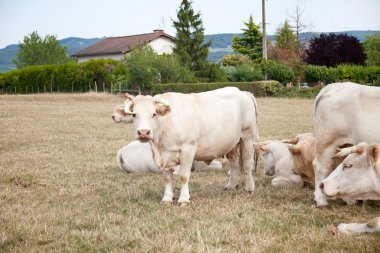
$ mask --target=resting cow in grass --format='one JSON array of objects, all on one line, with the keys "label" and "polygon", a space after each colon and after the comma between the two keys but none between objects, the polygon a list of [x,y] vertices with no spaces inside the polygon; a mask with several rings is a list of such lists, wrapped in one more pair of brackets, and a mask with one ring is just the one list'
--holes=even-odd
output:
[{"label": "resting cow in grass", "polygon": [[125,114],[133,116],[133,124],[137,139],[141,141],[147,141],[151,143],[154,159],[159,168],[164,171],[166,181],[165,192],[162,201],[171,204],[173,200],[173,173],[168,168],[178,165],[182,168],[179,173],[181,185],[181,190],[178,202],[181,206],[190,203],[189,183],[192,160],[204,161],[208,163],[227,154],[231,170],[230,179],[224,189],[234,189],[239,185],[240,173],[240,165],[246,171],[246,191],[251,192],[255,189],[252,174],[252,169],[254,165],[253,148],[253,143],[258,141],[258,133],[256,121],[257,111],[256,101],[252,95],[232,87],[228,87],[217,90],[192,94],[169,93],[153,96],[129,96],[126,103],[130,102],[130,106],[125,106]]},{"label": "resting cow in grass", "polygon": [[[150,143],[146,142],[141,142],[137,140],[132,142],[118,150],[116,158],[117,163],[119,168],[124,171],[132,173],[141,173],[148,172],[163,173],[156,164],[153,158],[152,151]],[[203,170],[222,170],[222,165],[220,161],[214,160],[210,164],[206,164],[200,161],[193,161],[192,170],[200,171]],[[173,168],[174,170],[174,174],[179,174],[179,166],[177,166]]]},{"label": "resting cow in grass", "polygon": [[[380,160],[379,158],[380,146],[376,144],[368,145],[365,141],[355,146],[349,148],[339,149],[339,151],[336,155],[336,157],[345,157],[342,163],[325,179],[321,183],[319,187],[323,194],[332,199],[341,198],[351,200],[380,200]],[[355,223],[349,224],[341,224],[336,227],[329,228],[333,231],[331,232],[344,233],[355,233],[376,232],[380,232],[380,216],[367,223],[359,224]]]},{"label": "resting cow in grass", "polygon": [[380,88],[350,83],[336,83],[328,85],[322,89],[315,100],[314,109],[314,114],[315,154],[315,158],[313,162],[315,174],[315,200],[318,206],[324,206],[328,205],[327,198],[322,192],[319,187],[320,183],[341,163],[342,159],[334,158],[336,152],[336,148],[351,146],[363,141],[371,143],[380,143],[380,109],[379,103],[380,99]]},{"label": "resting cow in grass", "polygon": [[255,149],[264,154],[265,166],[265,175],[273,175],[277,176],[272,180],[272,186],[289,185],[303,186],[306,183],[310,185],[314,185],[314,173],[312,163],[314,156],[314,136],[310,133],[303,133],[305,134],[300,134],[293,138],[279,141],[269,141],[255,144]]}]

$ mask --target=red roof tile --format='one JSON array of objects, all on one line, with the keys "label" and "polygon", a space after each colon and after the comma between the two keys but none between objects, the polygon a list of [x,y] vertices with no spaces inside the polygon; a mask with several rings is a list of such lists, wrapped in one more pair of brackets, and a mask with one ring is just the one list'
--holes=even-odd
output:
[{"label": "red roof tile", "polygon": [[135,47],[139,45],[145,44],[161,36],[166,37],[172,40],[175,38],[165,33],[161,30],[156,30],[152,33],[136,35],[117,37],[113,37],[107,38],[89,47],[83,49],[73,54],[72,56],[86,56],[95,55],[114,54],[126,53]]}]

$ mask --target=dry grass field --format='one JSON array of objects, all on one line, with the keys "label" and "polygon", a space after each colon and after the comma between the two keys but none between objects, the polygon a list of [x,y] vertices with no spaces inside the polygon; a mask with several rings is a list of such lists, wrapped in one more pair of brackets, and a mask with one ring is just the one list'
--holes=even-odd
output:
[{"label": "dry grass field", "polygon": [[[110,119],[114,106],[122,102],[122,98],[104,94],[79,94],[75,95],[54,94],[50,95],[24,95],[0,96],[0,252],[276,252],[380,252],[380,234],[352,236],[331,236],[325,226],[343,221],[360,222],[379,215],[380,202],[370,201],[354,206],[347,206],[341,201],[332,201],[329,209],[318,209],[314,207],[313,192],[310,188],[296,189],[288,187],[274,188],[270,185],[271,178],[263,175],[263,165],[261,161],[255,177],[256,189],[250,196],[241,189],[234,191],[222,191],[227,179],[227,167],[222,171],[193,172],[190,184],[192,202],[189,207],[165,206],[160,204],[164,188],[164,177],[159,174],[128,174],[118,170],[115,160],[116,151],[133,139],[131,126],[116,124]],[[259,98],[259,127],[261,140],[290,137],[300,133],[312,131],[312,100]],[[179,196],[179,183],[176,179],[175,196]]]}]

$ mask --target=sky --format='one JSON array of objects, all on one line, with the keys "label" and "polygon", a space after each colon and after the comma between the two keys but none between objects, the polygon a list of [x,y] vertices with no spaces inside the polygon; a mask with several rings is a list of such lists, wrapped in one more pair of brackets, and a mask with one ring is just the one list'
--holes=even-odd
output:
[{"label": "sky", "polygon": [[[162,29],[170,35],[175,36],[175,30],[172,25],[172,20],[177,20],[176,14],[182,0],[0,0],[0,48],[21,42],[25,36],[36,30],[42,37],[48,34],[56,35],[58,39],[70,37],[79,37],[86,38],[122,36],[152,32],[155,29]],[[309,31],[318,32],[334,32],[352,30],[380,30],[380,0],[266,0],[266,12],[267,34],[274,34],[277,28],[284,23],[285,19],[294,16],[297,4],[303,12],[302,19],[310,27]],[[192,0],[192,6],[195,12],[200,12],[206,34],[231,33],[239,33],[252,14],[255,23],[262,24],[261,0]]]}]

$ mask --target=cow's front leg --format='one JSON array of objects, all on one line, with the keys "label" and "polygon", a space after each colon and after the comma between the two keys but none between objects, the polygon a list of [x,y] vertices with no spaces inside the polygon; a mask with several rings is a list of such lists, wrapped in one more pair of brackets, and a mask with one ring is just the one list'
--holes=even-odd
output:
[{"label": "cow's front leg", "polygon": [[[328,205],[327,199],[320,188],[321,181],[322,182],[331,172],[330,167],[331,169],[332,164],[332,160],[333,152],[329,152],[331,153],[325,151],[326,155],[319,157],[317,154],[313,161],[313,165],[315,174],[315,184],[314,199],[316,202],[317,207],[323,207]],[[323,163],[320,161],[324,161]]]},{"label": "cow's front leg", "polygon": [[180,196],[178,202],[180,206],[185,206],[189,204],[190,203],[189,184],[189,179],[190,181],[192,163],[194,159],[196,148],[197,147],[192,146],[188,146],[183,148],[182,148],[180,156],[180,169],[179,176],[181,185],[181,189]]},{"label": "cow's front leg", "polygon": [[173,190],[173,170],[166,170],[168,171],[164,171],[163,173],[165,177],[165,182],[166,182],[165,186],[165,190],[164,195],[162,199],[162,202],[166,204],[172,204],[173,200],[173,195],[174,197]]}]

